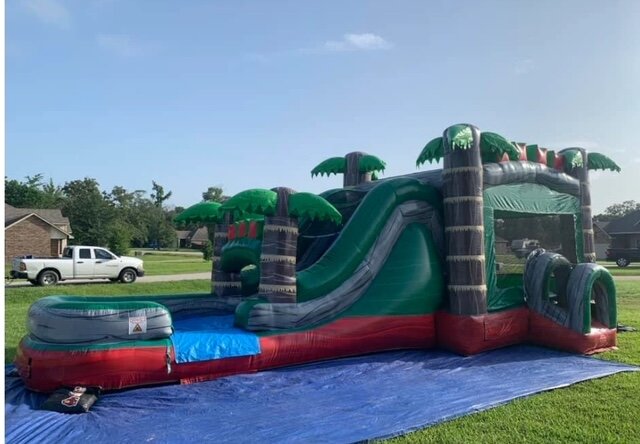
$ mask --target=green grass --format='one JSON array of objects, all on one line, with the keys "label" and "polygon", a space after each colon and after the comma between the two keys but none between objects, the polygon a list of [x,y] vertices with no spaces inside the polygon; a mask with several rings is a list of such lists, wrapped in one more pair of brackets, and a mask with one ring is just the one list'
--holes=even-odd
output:
[{"label": "green grass", "polygon": [[211,271],[213,264],[209,261],[204,261],[201,257],[195,256],[180,255],[146,254],[142,257],[144,263],[145,275],[152,276],[204,272]]},{"label": "green grass", "polygon": [[195,280],[191,281],[183,281],[152,283],[114,284],[101,284],[65,285],[53,287],[33,287],[5,288],[5,362],[9,363],[13,361],[19,340],[26,334],[26,321],[28,308],[35,301],[42,297],[50,295],[75,295],[88,296],[174,294],[207,293],[211,291],[211,284],[209,280]]},{"label": "green grass", "polygon": [[[500,407],[447,422],[390,440],[392,444],[411,443],[621,443],[640,442],[640,372],[618,374],[603,379],[587,381],[564,389],[556,390],[513,401]],[[617,282],[619,323],[640,328],[640,282]],[[618,334],[618,350],[599,354],[598,358],[617,361],[640,366],[640,332]],[[437,400],[425,400],[425,402],[437,402]]]},{"label": "green grass", "polygon": [[[391,440],[391,443],[613,443],[640,442],[640,372],[620,374],[597,380],[587,381],[564,389],[556,390],[517,400],[500,407],[447,422]],[[26,312],[30,304],[40,297],[51,294],[104,295],[185,293],[207,292],[211,289],[209,281],[184,281],[178,282],[123,285],[95,284],[50,288],[33,287],[6,289],[5,318],[6,326],[5,355],[7,363],[12,360],[19,340],[25,333]],[[640,328],[640,282],[618,281],[617,285],[619,322]],[[618,334],[619,350],[599,354],[597,358],[640,365],[640,332]],[[425,403],[440,402],[436,399],[425,398]]]},{"label": "green grass", "polygon": [[613,262],[602,261],[598,261],[599,264],[604,266],[610,271],[613,276],[640,276],[640,263],[633,263],[623,268],[619,267]]}]

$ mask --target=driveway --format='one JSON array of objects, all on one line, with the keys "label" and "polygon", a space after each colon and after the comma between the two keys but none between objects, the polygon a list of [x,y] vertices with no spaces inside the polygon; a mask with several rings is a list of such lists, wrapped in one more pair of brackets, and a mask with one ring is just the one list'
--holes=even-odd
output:
[{"label": "driveway", "polygon": [[[145,276],[138,278],[136,282],[144,283],[157,282],[184,281],[183,280],[211,280],[211,272],[202,272],[200,273],[179,274],[171,275]],[[94,283],[107,283],[111,281],[105,279],[83,280],[71,280],[59,282],[58,285],[66,285]],[[23,280],[5,280],[5,288],[27,287],[33,285]]]}]

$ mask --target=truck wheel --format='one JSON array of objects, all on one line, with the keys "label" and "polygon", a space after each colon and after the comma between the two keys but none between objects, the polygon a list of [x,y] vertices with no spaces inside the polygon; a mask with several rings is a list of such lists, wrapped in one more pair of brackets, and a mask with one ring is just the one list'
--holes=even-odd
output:
[{"label": "truck wheel", "polygon": [[135,282],[137,277],[136,272],[132,269],[128,268],[123,270],[120,274],[119,278],[121,282],[126,284]]},{"label": "truck wheel", "polygon": [[629,263],[630,263],[628,259],[623,257],[621,257],[616,260],[616,263],[618,266],[623,268],[629,265]]},{"label": "truck wheel", "polygon": [[38,284],[42,286],[47,286],[54,285],[58,282],[59,278],[57,273],[54,271],[50,270],[46,270],[42,272],[41,272],[39,276],[38,277]]}]

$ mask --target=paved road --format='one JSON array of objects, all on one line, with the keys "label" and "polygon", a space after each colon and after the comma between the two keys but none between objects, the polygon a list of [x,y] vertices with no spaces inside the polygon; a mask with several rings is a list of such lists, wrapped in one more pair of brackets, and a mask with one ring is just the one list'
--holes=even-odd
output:
[{"label": "paved road", "polygon": [[[138,278],[136,282],[144,283],[149,282],[164,282],[188,280],[209,280],[211,277],[211,272],[204,272],[200,273],[181,274],[171,275],[147,276]],[[105,279],[97,279],[95,280],[72,280],[60,282],[58,285],[68,285],[94,283],[94,284],[101,283],[101,284],[111,282]],[[5,280],[5,288],[25,287],[32,286],[31,284],[23,280],[15,280],[9,281]]]}]

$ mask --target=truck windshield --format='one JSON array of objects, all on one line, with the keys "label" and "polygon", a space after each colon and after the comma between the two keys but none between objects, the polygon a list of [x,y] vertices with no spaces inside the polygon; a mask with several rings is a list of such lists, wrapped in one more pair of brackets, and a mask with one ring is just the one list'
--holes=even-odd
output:
[{"label": "truck windshield", "polygon": [[63,254],[62,256],[63,258],[67,258],[71,259],[72,258],[73,250],[72,248],[66,248],[63,250]]}]

